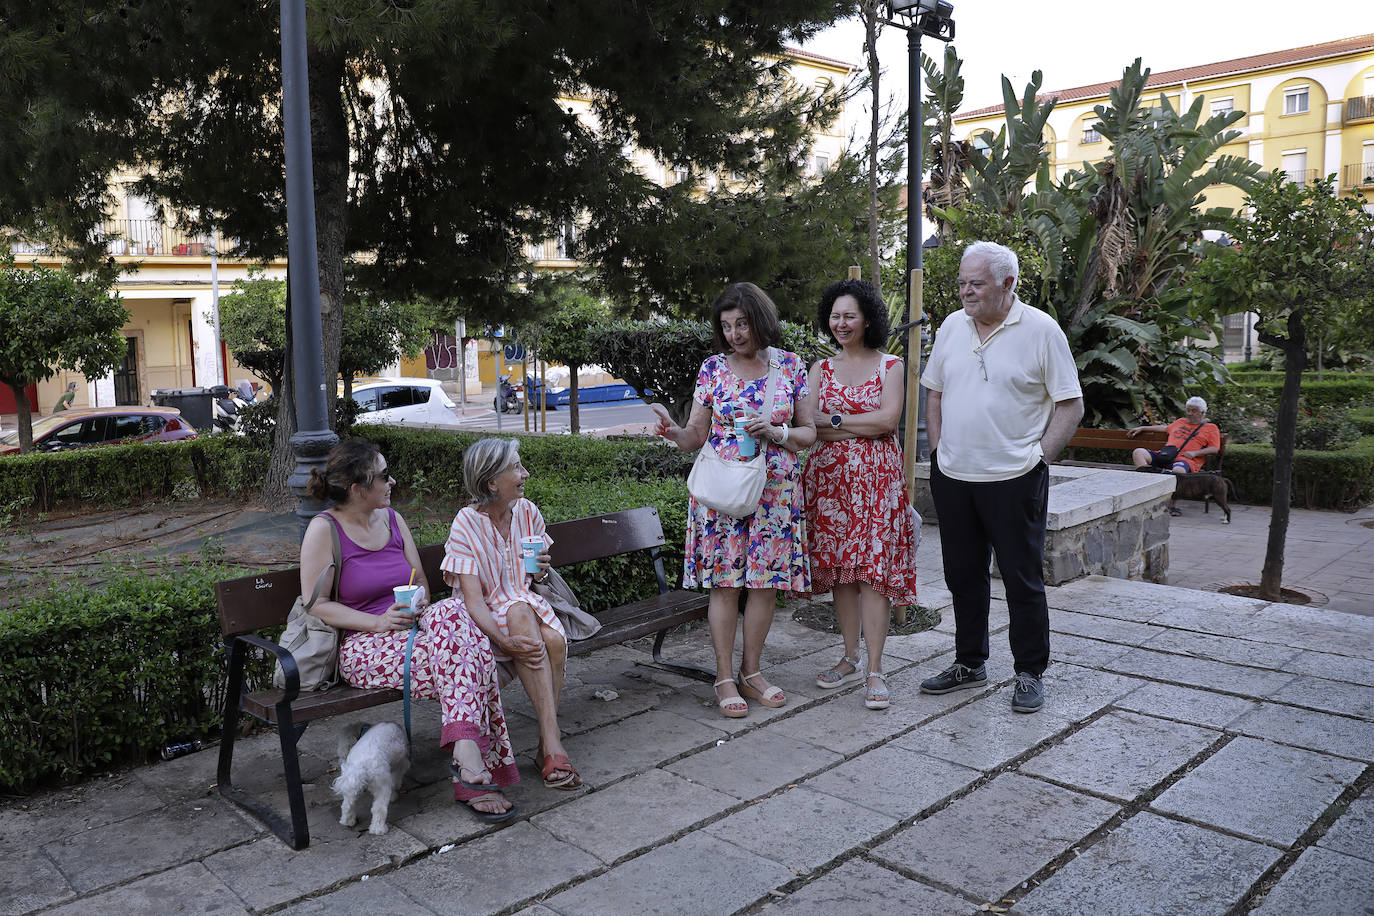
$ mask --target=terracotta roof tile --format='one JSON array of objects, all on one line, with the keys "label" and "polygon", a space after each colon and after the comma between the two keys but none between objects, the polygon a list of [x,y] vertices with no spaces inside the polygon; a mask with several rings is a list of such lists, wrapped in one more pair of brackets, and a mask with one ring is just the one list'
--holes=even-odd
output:
[{"label": "terracotta roof tile", "polygon": [[[1289,64],[1317,60],[1365,50],[1374,50],[1374,34],[1367,35],[1173,70],[1151,73],[1146,84],[1147,88],[1176,85],[1186,81],[1251,72]],[[1061,102],[1070,102],[1107,95],[1108,91],[1119,84],[1119,80],[1042,93],[1036,98],[1041,102],[1054,98]],[[1002,104],[956,114],[954,121],[964,121],[1000,113],[1005,109]]]}]

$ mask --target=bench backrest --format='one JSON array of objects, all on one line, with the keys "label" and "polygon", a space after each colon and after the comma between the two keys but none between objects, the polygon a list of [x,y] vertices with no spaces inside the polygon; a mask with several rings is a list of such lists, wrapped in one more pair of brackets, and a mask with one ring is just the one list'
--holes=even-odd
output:
[{"label": "bench backrest", "polygon": [[[547,530],[554,543],[551,552],[554,566],[564,566],[648,549],[655,550],[666,545],[660,517],[655,506],[635,509],[550,524]],[[252,575],[217,583],[215,589],[222,634],[232,636],[283,624],[300,592],[300,574],[298,566],[287,570]],[[444,556],[443,543],[418,547],[422,568],[433,592],[445,588],[441,567]],[[655,560],[662,591],[667,588],[656,551]]]},{"label": "bench backrest", "polygon": [[286,570],[252,575],[215,583],[215,589],[222,634],[227,637],[251,632],[283,624],[301,591],[299,567]]},{"label": "bench backrest", "polygon": [[[1148,431],[1142,431],[1137,437],[1129,437],[1126,430],[1079,427],[1066,446],[1072,448],[1089,448],[1130,450],[1139,447],[1155,450],[1167,443],[1167,433]],[[1216,456],[1219,460],[1224,455],[1227,438],[1226,433],[1221,433],[1219,449]]]}]

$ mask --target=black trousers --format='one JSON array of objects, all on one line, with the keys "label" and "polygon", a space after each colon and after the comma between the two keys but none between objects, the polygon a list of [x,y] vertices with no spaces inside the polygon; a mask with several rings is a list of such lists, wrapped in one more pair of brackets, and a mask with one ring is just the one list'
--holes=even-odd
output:
[{"label": "black trousers", "polygon": [[1010,615],[1009,638],[1016,672],[1040,676],[1049,664],[1049,622],[1043,575],[1043,556],[1050,471],[1043,461],[1020,477],[1004,481],[974,483],[949,478],[940,472],[935,454],[931,455],[931,490],[938,518],[946,584],[952,592],[956,627],[956,662],[976,669],[989,658],[988,622],[990,595],[989,559],[995,554],[1004,584]]}]

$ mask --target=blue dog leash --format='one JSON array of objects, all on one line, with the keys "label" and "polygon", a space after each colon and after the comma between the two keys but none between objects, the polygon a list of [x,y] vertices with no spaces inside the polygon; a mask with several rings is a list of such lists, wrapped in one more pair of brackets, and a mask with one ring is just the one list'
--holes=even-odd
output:
[{"label": "blue dog leash", "polygon": [[409,756],[414,759],[411,721],[411,681],[410,676],[411,660],[415,638],[418,631],[418,617],[413,622],[408,635],[403,666],[403,709],[404,723],[407,739]]}]

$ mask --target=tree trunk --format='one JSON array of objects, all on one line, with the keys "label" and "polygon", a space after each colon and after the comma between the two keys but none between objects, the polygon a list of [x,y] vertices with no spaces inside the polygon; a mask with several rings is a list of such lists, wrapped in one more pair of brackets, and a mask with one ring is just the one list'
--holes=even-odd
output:
[{"label": "tree trunk", "polygon": [[291,315],[293,306],[288,269],[285,321],[285,345],[280,384],[272,391],[277,400],[277,410],[270,461],[263,483],[260,499],[262,507],[272,511],[282,511],[292,508],[292,497],[286,482],[294,470],[297,460],[289,439],[297,432],[294,392],[294,364],[291,358],[293,342]]},{"label": "tree trunk", "polygon": [[1260,582],[1259,597],[1264,600],[1281,601],[1281,587],[1287,528],[1289,523],[1292,479],[1301,378],[1306,363],[1305,336],[1301,311],[1296,310],[1288,317],[1288,334],[1286,338],[1270,338],[1265,341],[1281,348],[1285,353],[1284,382],[1278,408],[1274,438],[1275,457],[1271,504],[1271,519],[1264,563]]},{"label": "tree trunk", "polygon": [[571,434],[577,436],[580,432],[580,409],[578,400],[579,386],[578,373],[581,367],[577,364],[570,363],[568,367],[570,375],[569,380],[569,421]]},{"label": "tree trunk", "polygon": [[32,418],[31,407],[24,389],[26,385],[22,382],[16,383],[6,380],[6,384],[11,388],[16,406],[20,450],[20,454],[26,454],[32,450]]},{"label": "tree trunk", "polygon": [[869,202],[868,220],[871,266],[871,282],[881,298],[881,257],[879,233],[878,162],[878,152],[880,125],[880,91],[879,86],[880,68],[876,48],[878,29],[878,4],[873,0],[866,0],[861,7],[865,28],[865,53],[869,72],[871,103],[870,134],[868,157],[868,180]]},{"label": "tree trunk", "polygon": [[349,146],[343,91],[345,61],[341,55],[325,52],[311,46],[308,51],[312,149],[323,352],[323,375],[328,403],[334,406],[328,412],[331,428],[337,428],[337,392],[345,289],[344,269],[347,229],[347,205]]}]

